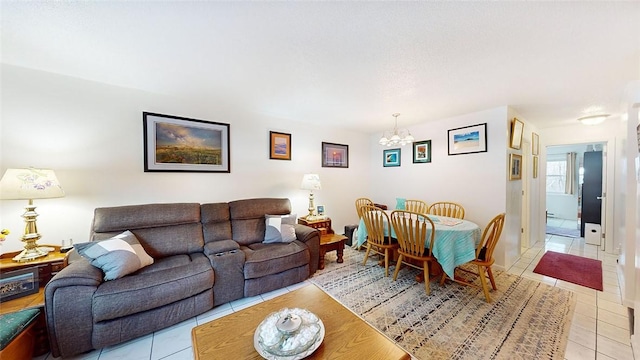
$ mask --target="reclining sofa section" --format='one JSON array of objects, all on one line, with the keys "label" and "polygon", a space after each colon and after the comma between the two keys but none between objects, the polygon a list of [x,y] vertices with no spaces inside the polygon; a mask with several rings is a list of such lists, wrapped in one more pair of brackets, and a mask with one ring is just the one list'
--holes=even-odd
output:
[{"label": "reclining sofa section", "polygon": [[175,324],[207,311],[217,305],[241,298],[253,296],[303,281],[317,270],[319,255],[319,234],[317,230],[299,224],[295,224],[296,240],[288,243],[263,243],[265,232],[265,215],[287,215],[292,211],[289,199],[259,198],[207,204],[189,203],[153,204],[100,208],[95,209],[90,241],[105,240],[128,230],[134,234],[148,254],[154,259],[154,263],[117,280],[103,281],[104,273],[82,257],[72,262],[55,276],[45,287],[45,311],[52,355],[65,357],[123,342]]}]

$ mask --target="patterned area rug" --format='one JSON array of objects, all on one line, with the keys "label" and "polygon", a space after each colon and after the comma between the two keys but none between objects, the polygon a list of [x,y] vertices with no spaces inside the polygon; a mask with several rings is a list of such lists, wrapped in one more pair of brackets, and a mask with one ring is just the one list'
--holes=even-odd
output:
[{"label": "patterned area rug", "polygon": [[[334,252],[326,255],[326,267],[311,278],[312,282],[385,334],[417,359],[563,359],[576,300],[572,292],[507,273],[494,271],[498,291],[491,291],[492,303],[486,303],[482,290],[449,282],[442,287],[435,281],[431,283],[431,296],[426,295],[424,284],[416,282],[415,276],[420,271],[403,266],[396,281],[384,277],[384,266],[378,266],[375,257],[370,258],[366,266],[362,265],[364,252],[346,248],[343,264],[336,264]],[[390,267],[390,272],[396,268]]]}]

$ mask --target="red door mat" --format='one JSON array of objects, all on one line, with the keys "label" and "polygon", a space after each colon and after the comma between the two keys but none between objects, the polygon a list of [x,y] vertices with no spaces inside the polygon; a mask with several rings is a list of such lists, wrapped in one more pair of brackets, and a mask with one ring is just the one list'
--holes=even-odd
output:
[{"label": "red door mat", "polygon": [[540,260],[533,272],[587,287],[601,291],[603,290],[602,269],[602,261],[568,254],[559,253],[551,251],[547,251]]}]

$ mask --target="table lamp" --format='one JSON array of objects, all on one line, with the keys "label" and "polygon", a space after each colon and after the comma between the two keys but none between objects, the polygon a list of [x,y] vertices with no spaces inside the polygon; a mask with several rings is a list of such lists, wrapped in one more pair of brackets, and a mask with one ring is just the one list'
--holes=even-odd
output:
[{"label": "table lamp", "polygon": [[315,208],[314,203],[314,197],[313,190],[321,190],[321,183],[318,175],[310,173],[304,175],[301,183],[301,189],[306,190],[310,190],[309,201],[309,213],[307,216],[307,220],[312,220],[315,218],[314,213]]},{"label": "table lamp", "polygon": [[7,169],[4,175],[0,181],[0,198],[8,200],[28,200],[28,205],[25,209],[25,213],[22,216],[25,222],[25,230],[21,240],[24,244],[24,250],[13,258],[14,261],[21,262],[29,261],[47,255],[49,251],[47,248],[39,248],[36,243],[41,237],[37,230],[36,219],[38,215],[33,204],[33,199],[57,198],[65,195],[63,190],[60,185],[53,170],[43,169],[27,168],[25,169]]}]

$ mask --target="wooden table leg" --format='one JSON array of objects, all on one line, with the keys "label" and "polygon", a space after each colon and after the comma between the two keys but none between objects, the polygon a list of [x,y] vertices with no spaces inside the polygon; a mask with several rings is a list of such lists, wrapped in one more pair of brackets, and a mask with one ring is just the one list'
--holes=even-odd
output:
[{"label": "wooden table leg", "polygon": [[326,250],[321,247],[319,253],[319,260],[318,269],[320,270],[324,269],[325,265],[325,258]]},{"label": "wooden table leg", "polygon": [[338,248],[337,251],[337,263],[343,263],[344,244],[344,242],[343,241]]}]

